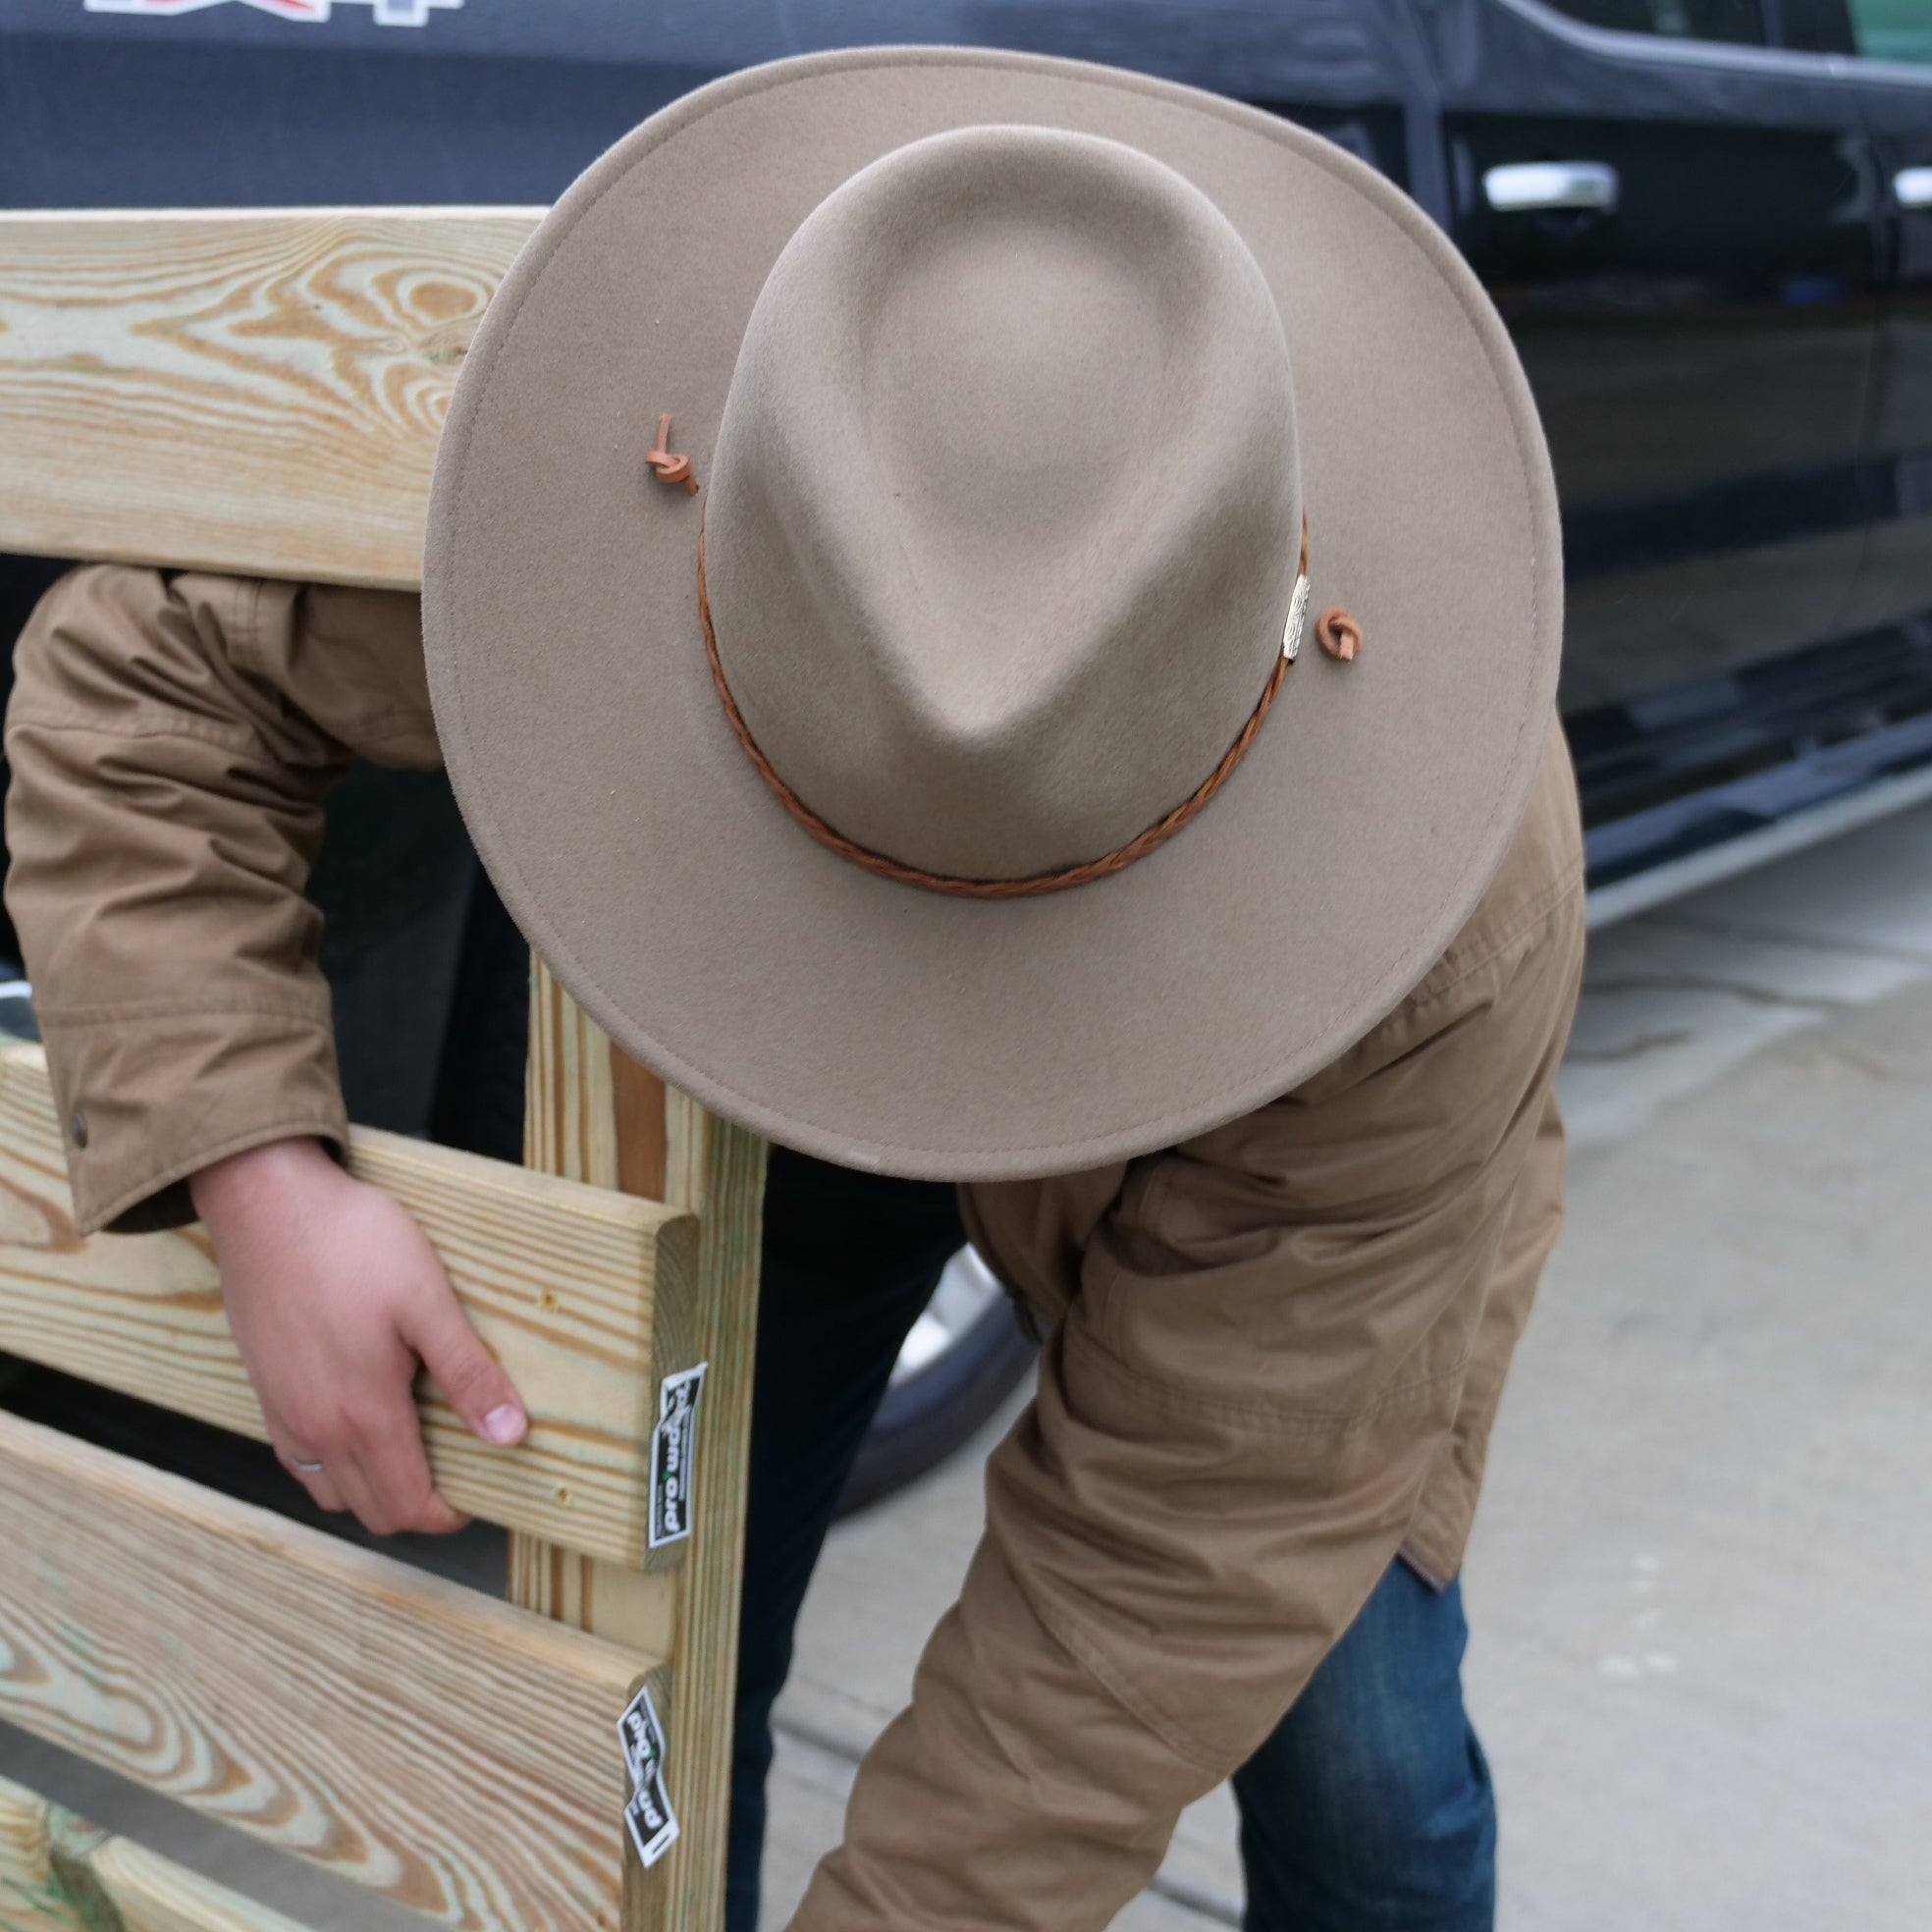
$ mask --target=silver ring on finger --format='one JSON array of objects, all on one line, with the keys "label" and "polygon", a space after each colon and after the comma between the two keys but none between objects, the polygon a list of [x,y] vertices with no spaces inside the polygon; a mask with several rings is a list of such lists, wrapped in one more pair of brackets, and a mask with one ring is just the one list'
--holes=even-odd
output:
[{"label": "silver ring on finger", "polygon": [[298,1475],[311,1476],[323,1473],[325,1465],[322,1461],[305,1461],[292,1455],[288,1459],[290,1469]]}]

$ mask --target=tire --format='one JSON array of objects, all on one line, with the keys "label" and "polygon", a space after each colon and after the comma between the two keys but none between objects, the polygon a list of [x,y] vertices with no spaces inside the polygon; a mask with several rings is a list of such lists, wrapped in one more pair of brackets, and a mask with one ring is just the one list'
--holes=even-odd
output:
[{"label": "tire", "polygon": [[970,1247],[955,1255],[908,1342],[863,1444],[840,1502],[839,1516],[848,1516],[880,1502],[939,1467],[993,1418],[1035,1365],[1038,1347],[1022,1330],[1010,1302]]}]

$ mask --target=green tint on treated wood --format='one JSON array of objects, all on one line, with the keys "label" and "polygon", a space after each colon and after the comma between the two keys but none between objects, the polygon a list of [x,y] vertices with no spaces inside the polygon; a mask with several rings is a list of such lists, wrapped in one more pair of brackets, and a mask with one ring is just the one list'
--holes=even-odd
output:
[{"label": "green tint on treated wood", "polygon": [[456,373],[487,303],[542,209],[404,209],[0,214],[0,550],[409,588],[417,586],[430,474]]},{"label": "green tint on treated wood", "polygon": [[306,1932],[297,1922],[219,1885],[132,1841],[109,1834],[25,1789],[0,1778],[0,1932]]},{"label": "green tint on treated wood", "polygon": [[299,1854],[463,1932],[615,1932],[619,1924],[621,1756],[614,1726],[634,1680],[657,1663],[356,1546],[14,1417],[0,1416],[0,1717],[282,1849]]},{"label": "green tint on treated wood", "polygon": [[[507,1367],[533,1420],[526,1442],[509,1451],[478,1442],[432,1387],[423,1394],[424,1432],[438,1485],[456,1507],[635,1569],[646,1560],[655,1309],[662,1299],[683,1319],[697,1281],[698,1230],[694,1218],[664,1207],[384,1133],[356,1129],[351,1140],[350,1169],[407,1205],[438,1251],[475,1326]],[[73,1230],[64,1155],[43,1055],[34,1046],[0,1049],[0,1349],[258,1439],[265,1428],[222,1311],[218,1275],[202,1230],[80,1241]]]},{"label": "green tint on treated wood", "polygon": [[0,1932],[81,1932],[82,1921],[53,1866],[50,1833],[52,1808],[40,1796],[0,1778]]}]

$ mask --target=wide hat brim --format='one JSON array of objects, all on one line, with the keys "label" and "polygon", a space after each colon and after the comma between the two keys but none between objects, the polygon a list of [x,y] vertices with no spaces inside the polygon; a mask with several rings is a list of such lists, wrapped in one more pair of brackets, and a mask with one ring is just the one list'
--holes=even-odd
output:
[{"label": "wide hat brim", "polygon": [[[961,1181],[1074,1171],[1171,1145],[1289,1091],[1363,1036],[1421,979],[1477,904],[1513,839],[1550,730],[1562,619],[1556,494],[1530,395],[1499,318],[1450,242],[1398,189],[1328,142],[1253,109],[1115,70],[1000,52],[896,48],[809,57],[731,76],[669,107],[609,151],[563,197],[512,267],[466,359],[438,460],[424,566],[425,642],[439,732],[464,817],[507,906],[560,979],[623,1048],[712,1107],[785,1145],[851,1166]],[[703,481],[746,321],[774,261],[807,213],[861,167],[921,136],[985,123],[1046,126],[1112,137],[1172,166],[1220,207],[1258,258],[1278,303],[1293,362],[1315,606],[1346,603],[1368,642],[1346,667],[1308,645],[1233,778],[1170,843],[1110,878],[1067,891],[996,902],[951,897],[874,876],[813,842],[776,800],[731,734],[711,682],[696,601],[700,502],[655,481],[641,461],[662,411]]]}]

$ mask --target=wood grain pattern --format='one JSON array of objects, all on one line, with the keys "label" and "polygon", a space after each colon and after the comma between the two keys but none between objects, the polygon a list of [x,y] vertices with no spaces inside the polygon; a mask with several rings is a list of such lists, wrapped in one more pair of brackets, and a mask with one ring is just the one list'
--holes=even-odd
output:
[{"label": "wood grain pattern", "polygon": [[623,1053],[614,1043],[608,1043],[611,1071],[614,1126],[617,1169],[616,1187],[624,1194],[652,1200],[666,1200],[669,1181],[669,1124],[667,1116],[667,1089],[656,1075]]},{"label": "wood grain pattern", "polygon": [[48,1802],[32,1792],[0,1778],[0,1932],[84,1932],[82,1922],[54,1871],[51,1854]]},{"label": "wood grain pattern", "polygon": [[622,1763],[613,1725],[644,1661],[613,1645],[15,1417],[0,1414],[0,1549],[32,1555],[0,1565],[0,1716],[465,1932],[546,1932],[617,1926]]},{"label": "wood grain pattern", "polygon": [[92,1855],[89,1866],[117,1910],[122,1932],[305,1932],[297,1922],[223,1887],[129,1839],[111,1836]]},{"label": "wood grain pattern", "polygon": [[434,209],[0,214],[0,549],[410,588],[416,586],[431,469],[456,372],[487,303],[542,209]]},{"label": "wood grain pattern", "polygon": [[[641,1567],[648,1553],[649,1438],[654,1420],[655,1309],[667,1300],[682,1322],[697,1281],[698,1226],[690,1214],[390,1135],[355,1130],[350,1168],[402,1200],[426,1229],[481,1335],[505,1363],[533,1420],[525,1444],[504,1451],[476,1441],[433,1388],[423,1389],[424,1433],[439,1487],[456,1507],[624,1566]],[[37,1046],[0,1050],[0,1349],[260,1439],[263,1422],[223,1316],[217,1273],[202,1230],[80,1241],[73,1231],[64,1157],[43,1057]]]},{"label": "wood grain pattern", "polygon": [[526,1072],[524,1157],[529,1168],[607,1189],[617,1189],[618,1174],[615,1079],[610,1040],[570,997],[540,960],[533,960]]},{"label": "wood grain pattern", "polygon": [[221,1886],[134,1842],[105,1832],[18,1785],[0,1779],[0,1932],[305,1932],[295,1921]]},{"label": "wood grain pattern", "polygon": [[[612,1044],[541,964],[533,959],[526,1071],[525,1160],[528,1168],[615,1191],[619,1176],[617,1073]],[[668,1655],[676,1638],[675,1589],[661,1570],[641,1574],[533,1533],[512,1533],[508,1553],[508,1593],[514,1604],[644,1651]],[[665,1296],[654,1296],[654,1322],[663,1315]],[[651,1380],[644,1399],[654,1403],[656,1382]]]},{"label": "wood grain pattern", "polygon": [[[663,1152],[666,1200],[700,1216],[699,1261],[688,1303],[659,1302],[658,1346],[661,1373],[702,1359],[710,1364],[697,1428],[692,1535],[677,1547],[679,1567],[644,1578],[660,1590],[640,1595],[613,1566],[569,1556],[525,1535],[510,1538],[510,1599],[622,1643],[664,1630],[673,1640],[667,1718],[667,1780],[684,1836],[649,1873],[628,1864],[624,1897],[624,1932],[713,1932],[721,1920],[756,1317],[765,1148],[761,1140],[713,1117],[684,1094],[658,1086],[664,1098]],[[652,1077],[627,1061],[539,962],[533,977],[525,1159],[556,1172],[615,1180],[626,1173],[622,1138],[638,1128],[636,1096]]]},{"label": "wood grain pattern", "polygon": [[519,1607],[593,1633],[637,1651],[669,1655],[674,1651],[677,1632],[677,1598],[674,1570],[639,1571],[524,1532],[512,1531],[508,1544],[507,1598]]},{"label": "wood grain pattern", "polygon": [[722,1917],[756,1336],[767,1145],[761,1138],[707,1112],[674,1092],[671,1110],[673,1174],[681,1156],[691,1167],[695,1185],[677,1202],[699,1211],[701,1231],[696,1295],[697,1350],[710,1364],[694,1454],[696,1480],[689,1555],[681,1571],[677,1651],[668,1722],[669,1736],[681,1740],[679,1802],[689,1844],[681,1859],[674,1852],[644,1878],[657,1881],[665,1932],[714,1932]]}]

